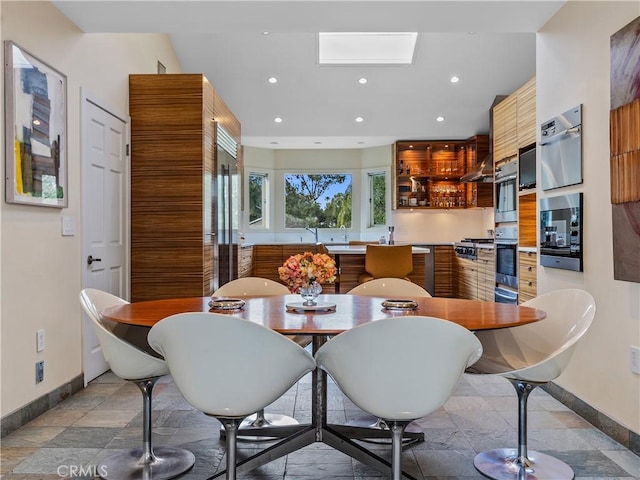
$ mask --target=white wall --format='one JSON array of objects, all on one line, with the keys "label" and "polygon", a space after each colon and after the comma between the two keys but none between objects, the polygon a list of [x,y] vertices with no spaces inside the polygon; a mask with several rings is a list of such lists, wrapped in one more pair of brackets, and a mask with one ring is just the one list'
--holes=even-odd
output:
[{"label": "white wall", "polygon": [[[629,345],[640,346],[640,284],[613,280],[612,226],[609,161],[610,59],[610,36],[640,14],[640,2],[568,2],[537,35],[537,118],[539,123],[581,103],[583,107],[583,184],[549,192],[549,196],[577,192],[584,192],[584,274],[539,266],[538,283],[539,293],[567,287],[584,288],[593,294],[597,303],[597,313],[593,325],[578,348],[568,370],[556,382],[587,403],[636,433],[640,433],[640,375],[631,373],[629,365]],[[538,198],[546,195],[539,188]]]},{"label": "white wall", "polygon": [[[273,221],[272,227],[268,232],[252,230],[245,226],[246,240],[253,243],[291,241],[296,243],[302,237],[304,243],[313,242],[313,235],[301,229],[291,232],[285,232],[283,211],[284,199],[283,174],[298,171],[332,173],[353,173],[354,211],[352,226],[348,231],[351,240],[376,240],[387,233],[387,227],[366,228],[367,205],[357,193],[361,192],[369,171],[385,171],[390,183],[393,145],[367,149],[323,150],[273,150],[248,147],[244,149],[245,172],[263,168],[269,170],[273,193],[270,210]],[[445,210],[416,210],[394,211],[389,210],[387,224],[395,226],[395,240],[399,242],[426,243],[452,243],[466,237],[487,237],[487,229],[493,228],[493,209]],[[320,230],[320,242],[343,241],[339,229]]]},{"label": "white wall", "polygon": [[[0,415],[4,416],[64,384],[82,372],[81,313],[78,297],[81,286],[82,261],[81,256],[80,88],[85,88],[117,112],[128,113],[128,73],[156,73],[156,61],[161,61],[170,73],[179,73],[181,69],[168,36],[155,34],[125,35],[83,34],[49,2],[12,2],[2,1],[1,40],[12,40],[37,57],[67,75],[68,115],[68,184],[69,208],[59,209],[13,205],[0,201],[0,261],[2,276],[0,285],[1,307],[1,362],[2,384]],[[73,216],[76,223],[76,236],[61,237],[61,215]],[[40,327],[46,330],[45,352],[37,354],[35,347],[35,334]],[[35,364],[37,360],[45,360],[45,381],[35,385]]]}]

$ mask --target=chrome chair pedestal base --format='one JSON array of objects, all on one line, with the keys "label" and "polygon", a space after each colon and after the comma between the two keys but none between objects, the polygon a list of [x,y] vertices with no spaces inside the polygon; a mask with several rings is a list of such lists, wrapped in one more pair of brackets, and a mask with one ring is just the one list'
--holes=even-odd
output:
[{"label": "chrome chair pedestal base", "polygon": [[535,451],[528,451],[529,466],[525,466],[522,462],[517,461],[518,449],[510,448],[503,448],[483,452],[477,455],[474,459],[475,468],[484,475],[495,480],[523,480],[527,479],[536,480],[574,480],[574,473],[570,466],[555,457]]},{"label": "chrome chair pedestal base", "polygon": [[173,478],[189,470],[195,464],[195,456],[189,451],[182,449],[167,447],[154,447],[152,459],[145,461],[142,448],[134,449],[109,456],[100,462],[97,468],[97,472],[100,478],[111,480],[165,480]]},{"label": "chrome chair pedestal base", "polygon": [[[274,426],[279,427],[300,425],[298,421],[292,417],[280,414],[265,413],[263,410],[248,417],[242,422],[237,430],[237,434],[238,440],[245,441],[268,441],[274,438],[279,438],[282,436],[275,430],[267,428]],[[221,439],[226,436],[226,429],[221,424],[220,433]],[[264,429],[264,435],[255,435],[256,431],[262,433],[260,429]],[[250,430],[252,433],[243,432],[243,430]]]},{"label": "chrome chair pedestal base", "polygon": [[[385,421],[380,419],[376,419],[373,417],[366,417],[349,421],[338,430],[344,435],[351,439],[355,439],[369,443],[380,444],[392,444],[392,433]],[[402,444],[406,446],[418,442],[424,441],[424,432],[417,423],[411,422],[406,427],[403,432]]]}]

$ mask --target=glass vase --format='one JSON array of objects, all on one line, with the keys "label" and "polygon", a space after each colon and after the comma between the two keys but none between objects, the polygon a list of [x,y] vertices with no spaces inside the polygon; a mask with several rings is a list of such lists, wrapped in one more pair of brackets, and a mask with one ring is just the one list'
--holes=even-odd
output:
[{"label": "glass vase", "polygon": [[315,281],[311,281],[305,286],[300,287],[299,292],[304,300],[303,305],[308,306],[313,306],[317,305],[317,298],[322,291],[322,287],[319,283]]}]

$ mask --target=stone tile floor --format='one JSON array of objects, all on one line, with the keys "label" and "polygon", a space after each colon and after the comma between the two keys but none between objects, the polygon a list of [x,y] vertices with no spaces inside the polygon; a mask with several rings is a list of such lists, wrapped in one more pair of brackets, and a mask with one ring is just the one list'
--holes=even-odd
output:
[{"label": "stone tile floor", "polygon": [[[100,459],[122,449],[139,447],[141,443],[142,401],[137,387],[107,372],[89,384],[85,389],[6,437],[1,441],[0,476],[3,480],[51,480],[63,478],[94,478],[90,475]],[[472,461],[476,453],[487,449],[517,446],[517,401],[512,386],[504,379],[463,375],[455,393],[440,410],[418,421],[425,433],[425,441],[405,448],[403,454],[403,468],[420,480],[484,479],[475,469]],[[540,389],[536,389],[529,398],[529,447],[561,458],[572,467],[578,480],[623,480],[640,479],[640,458],[607,436]],[[218,422],[193,409],[183,398],[169,376],[159,381],[154,392],[153,409],[154,445],[182,446],[196,455],[196,465],[178,479],[207,479],[224,467],[224,441],[220,439]],[[385,476],[324,444],[315,444],[239,477],[244,479],[279,480],[377,480]],[[310,419],[310,374],[265,411],[290,415],[302,422]],[[343,396],[334,384],[328,383],[329,421],[338,423],[365,415]],[[239,458],[271,444],[242,441],[239,445]],[[390,447],[368,443],[364,445],[390,460]]]}]

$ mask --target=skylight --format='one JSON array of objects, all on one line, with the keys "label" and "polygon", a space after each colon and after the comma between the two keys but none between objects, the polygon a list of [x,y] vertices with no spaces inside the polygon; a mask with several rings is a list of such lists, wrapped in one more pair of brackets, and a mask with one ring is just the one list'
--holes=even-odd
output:
[{"label": "skylight", "polygon": [[320,64],[412,64],[418,34],[414,32],[319,32],[318,57]]}]

